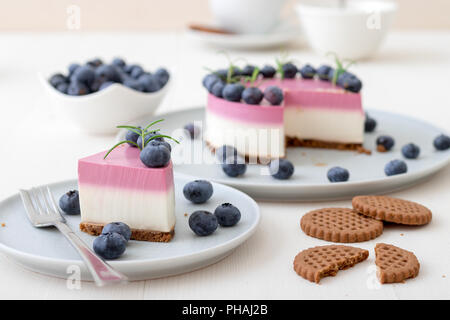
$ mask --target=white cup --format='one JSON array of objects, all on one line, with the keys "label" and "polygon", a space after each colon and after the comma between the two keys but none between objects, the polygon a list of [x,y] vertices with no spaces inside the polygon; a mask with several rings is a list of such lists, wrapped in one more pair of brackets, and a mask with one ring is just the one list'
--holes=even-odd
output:
[{"label": "white cup", "polygon": [[360,59],[369,57],[377,50],[392,24],[397,7],[396,3],[391,1],[373,0],[362,1],[360,0],[347,0],[345,8],[338,7],[339,1],[335,0],[302,0],[297,7],[297,12],[305,34],[309,43],[314,50],[321,54],[325,54],[328,52],[335,52],[340,58],[353,59]]},{"label": "white cup", "polygon": [[266,33],[275,27],[279,21],[281,10],[287,0],[209,0],[210,8],[214,17],[218,23],[220,27],[230,32],[251,34]]}]

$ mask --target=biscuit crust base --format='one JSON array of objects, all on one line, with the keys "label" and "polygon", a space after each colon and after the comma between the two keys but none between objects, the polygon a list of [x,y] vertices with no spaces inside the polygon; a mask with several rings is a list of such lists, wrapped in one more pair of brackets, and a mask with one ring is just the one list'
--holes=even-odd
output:
[{"label": "biscuit crust base", "polygon": [[370,150],[365,149],[361,143],[344,143],[325,141],[310,139],[301,139],[294,137],[286,136],[286,147],[301,147],[318,148],[333,149],[342,150],[357,151],[358,153],[362,153],[371,154]]},{"label": "biscuit crust base", "polygon": [[[169,232],[164,232],[147,230],[131,228],[131,239],[140,241],[159,242],[169,242],[173,238],[174,234],[174,228]],[[80,230],[94,236],[100,235],[105,224],[94,223],[86,222],[80,222]]]}]

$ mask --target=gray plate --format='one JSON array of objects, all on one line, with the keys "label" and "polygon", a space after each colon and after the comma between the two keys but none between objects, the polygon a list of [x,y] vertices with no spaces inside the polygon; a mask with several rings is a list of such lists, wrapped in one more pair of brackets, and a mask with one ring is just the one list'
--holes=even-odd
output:
[{"label": "gray plate", "polygon": [[[155,119],[165,118],[165,121],[156,125],[163,131],[183,140],[181,145],[174,146],[172,154],[175,172],[222,183],[235,187],[257,199],[266,200],[312,201],[323,200],[349,199],[358,194],[373,194],[386,193],[409,187],[427,179],[450,162],[450,150],[437,152],[432,145],[433,138],[444,131],[431,125],[413,118],[401,115],[373,110],[368,111],[371,116],[377,120],[378,124],[375,132],[366,135],[364,145],[368,149],[375,150],[375,141],[378,136],[384,134],[391,135],[395,140],[395,146],[390,152],[382,153],[373,151],[372,155],[358,154],[354,152],[322,149],[298,148],[288,148],[287,158],[295,164],[295,172],[291,179],[282,181],[274,179],[270,176],[264,175],[265,167],[260,165],[249,165],[245,175],[239,178],[230,178],[225,175],[201,139],[197,139],[193,143],[182,134],[180,129],[188,122],[203,121],[204,117],[204,108],[197,108],[156,116],[141,120],[139,125],[144,125]],[[392,159],[404,159],[408,166],[408,173],[387,178],[384,172],[384,165]],[[334,166],[340,166],[346,168],[350,171],[350,181],[341,183],[330,183],[326,176],[328,169]],[[401,154],[401,146],[412,141],[421,148],[421,154],[417,160],[405,160]],[[116,140],[123,140],[126,131],[120,131]],[[187,158],[192,161],[186,163]]]},{"label": "gray plate", "polygon": [[[124,255],[117,260],[110,261],[111,265],[128,276],[132,280],[141,280],[161,277],[183,273],[207,266],[224,258],[253,234],[259,223],[260,215],[258,206],[252,199],[243,193],[230,187],[213,183],[214,193],[211,199],[205,204],[195,205],[187,201],[182,194],[182,187],[192,178],[179,175],[175,175],[176,219],[175,236],[170,243],[158,243],[135,241],[130,241]],[[0,213],[1,221],[7,225],[1,228],[0,237],[0,251],[30,270],[45,274],[64,278],[68,276],[67,268],[72,265],[79,266],[84,280],[92,280],[76,252],[58,231],[54,228],[43,228],[39,229],[32,227],[28,220],[20,198],[18,194],[0,202]],[[196,236],[190,229],[188,225],[188,218],[183,214],[202,209],[212,211],[220,204],[225,202],[231,202],[240,209],[242,216],[241,220],[236,226],[228,228],[218,228],[212,235],[205,237]],[[57,199],[64,193],[69,190],[77,188],[77,180],[70,180],[50,185],[51,190]],[[79,216],[67,216],[68,223],[86,243],[92,246],[94,237],[79,231],[78,227],[80,220]]]}]

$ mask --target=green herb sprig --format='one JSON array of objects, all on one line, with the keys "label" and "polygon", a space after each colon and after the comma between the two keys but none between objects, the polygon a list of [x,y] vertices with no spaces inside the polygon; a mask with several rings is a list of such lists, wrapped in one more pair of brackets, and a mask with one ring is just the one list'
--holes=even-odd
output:
[{"label": "green herb sprig", "polygon": [[279,54],[281,55],[275,59],[276,64],[277,68],[276,67],[277,71],[276,71],[280,76],[281,80],[285,79],[284,78],[284,74],[283,65],[287,63],[288,61],[289,54],[287,51],[283,51]]},{"label": "green herb sprig", "polygon": [[255,87],[259,86],[261,83],[256,84],[256,82],[258,79],[260,69],[257,67],[255,67],[251,76],[248,76],[244,77],[244,82],[250,84],[250,86]]},{"label": "green herb sprig", "polygon": [[122,144],[127,143],[131,144],[135,146],[141,150],[145,147],[148,142],[157,138],[167,138],[172,140],[179,144],[179,141],[170,136],[159,134],[153,136],[148,139],[145,139],[147,135],[156,133],[160,131],[160,129],[157,129],[149,131],[148,132],[149,128],[158,123],[164,121],[164,119],[161,119],[154,121],[148,125],[144,128],[136,127],[135,126],[123,125],[117,126],[117,128],[122,129],[127,129],[139,135],[142,139],[142,146],[140,146],[136,143],[132,141],[128,140],[124,140],[119,142],[109,149],[107,153],[105,154],[104,159],[106,159],[109,154],[117,147]]},{"label": "green herb sprig", "polygon": [[[348,68],[355,63],[355,61],[346,59],[342,60],[340,59],[336,53],[332,52],[328,52],[327,55],[328,56],[332,55],[335,59],[336,67],[333,74],[332,83],[334,85],[336,85],[338,77],[342,74],[346,72],[347,72]],[[345,62],[347,62],[347,63],[344,67]]]}]

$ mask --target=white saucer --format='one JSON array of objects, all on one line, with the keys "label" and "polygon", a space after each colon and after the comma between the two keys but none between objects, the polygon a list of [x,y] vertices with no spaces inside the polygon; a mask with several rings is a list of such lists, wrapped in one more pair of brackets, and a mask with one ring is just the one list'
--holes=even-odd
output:
[{"label": "white saucer", "polygon": [[[187,174],[197,177],[230,185],[243,191],[256,199],[265,200],[313,201],[320,200],[349,199],[358,194],[375,194],[386,193],[412,186],[427,179],[450,162],[450,150],[444,151],[436,151],[432,144],[433,139],[443,131],[431,125],[416,119],[401,115],[373,110],[368,110],[369,114],[377,120],[378,124],[374,133],[366,134],[364,146],[373,151],[371,156],[348,151],[302,148],[288,148],[287,158],[295,164],[295,174],[288,180],[277,180],[265,175],[261,175],[261,170],[266,168],[260,165],[249,165],[246,174],[239,178],[230,178],[225,175],[218,164],[214,164],[214,157],[204,145],[201,139],[195,140],[191,147],[189,139],[184,139],[181,145],[174,146],[172,153],[174,164],[174,170],[179,173]],[[182,128],[186,123],[196,121],[204,121],[204,108],[198,108],[157,116],[152,119],[166,119],[157,125],[167,134],[179,134],[176,130]],[[384,165],[392,159],[403,159],[408,164],[408,173],[389,177],[384,174]],[[186,146],[193,150],[204,150],[203,156],[210,164],[188,164],[181,160],[180,154]],[[340,166],[346,168],[350,171],[350,181],[341,183],[330,183],[326,176],[328,169],[334,166]],[[378,136],[384,134],[391,135],[395,140],[395,145],[392,151],[384,153],[375,152],[375,141]],[[403,145],[412,141],[421,148],[421,153],[418,159],[414,160],[404,159],[400,150]],[[122,140],[126,131],[122,131],[117,135],[117,140]],[[141,119],[141,124],[149,123],[151,118]],[[196,154],[194,159],[200,155]]]},{"label": "white saucer", "polygon": [[302,42],[303,44],[304,38],[300,28],[297,24],[286,21],[281,23],[272,31],[265,34],[221,34],[188,29],[187,32],[193,39],[203,42],[209,45],[226,49],[259,49],[277,47],[282,46],[296,40]]},{"label": "white saucer", "polygon": [[[260,215],[258,206],[250,197],[235,189],[219,184],[213,184],[214,194],[205,204],[194,205],[185,199],[182,193],[183,185],[193,178],[175,174],[176,200],[176,218],[175,235],[171,242],[165,243],[130,241],[124,255],[117,260],[108,261],[112,266],[125,274],[132,280],[142,280],[162,277],[189,272],[217,262],[230,254],[254,233],[259,223]],[[76,252],[58,231],[54,228],[33,228],[27,218],[26,213],[18,194],[0,202],[0,221],[5,224],[0,233],[0,251],[24,267],[33,271],[62,278],[68,278],[67,268],[71,265],[80,266],[83,280],[91,280],[90,276]],[[218,228],[212,235],[205,237],[196,236],[190,229],[188,225],[188,218],[184,215],[201,209],[212,211],[221,203],[230,202],[239,208],[242,214],[240,222],[236,226],[228,228]],[[50,187],[56,199],[69,190],[77,188],[77,180],[72,180],[51,184]],[[78,227],[80,220],[80,216],[66,216],[68,223],[77,234],[87,243],[91,246],[95,237],[91,236],[80,231]]]}]

